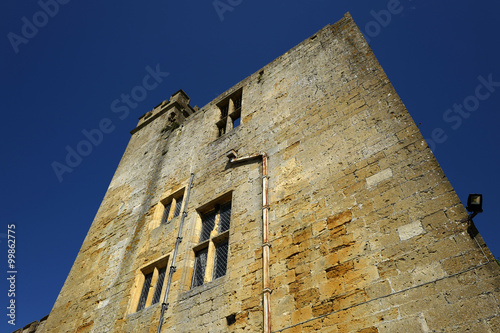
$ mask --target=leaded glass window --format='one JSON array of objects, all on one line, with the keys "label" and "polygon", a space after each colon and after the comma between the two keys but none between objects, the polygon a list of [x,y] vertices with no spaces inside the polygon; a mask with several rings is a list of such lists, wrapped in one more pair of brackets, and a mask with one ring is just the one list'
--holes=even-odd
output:
[{"label": "leaded glass window", "polygon": [[208,247],[204,249],[199,251],[198,251],[195,256],[195,262],[193,276],[192,287],[196,287],[201,285],[204,283],[204,279],[207,262]]},{"label": "leaded glass window", "polygon": [[179,216],[180,212],[181,212],[181,208],[183,199],[183,197],[180,197],[176,199],[176,201],[174,215],[173,217],[175,218],[175,217]]},{"label": "leaded glass window", "polygon": [[165,278],[166,272],[166,267],[163,267],[163,268],[159,270],[159,273],[155,289],[152,301],[152,304],[155,304],[159,302]]},{"label": "leaded glass window", "polygon": [[162,219],[162,222],[165,223],[170,221],[176,217],[180,215],[182,206],[183,198],[183,196],[178,196],[180,197],[175,197],[171,199],[166,203],[164,205],[164,211]]},{"label": "leaded glass window", "polygon": [[226,273],[227,266],[228,248],[228,241],[226,240],[223,242],[219,243],[215,245],[215,261],[214,265],[213,278],[216,279],[225,275]]},{"label": "leaded glass window", "polygon": [[221,205],[220,209],[219,228],[219,233],[229,230],[230,225],[231,207],[231,202],[228,202],[228,203]]},{"label": "leaded glass window", "polygon": [[146,303],[150,288],[153,275],[153,273],[148,273],[150,274],[145,275],[145,279],[144,282],[139,301],[136,312],[141,310],[144,309]]},{"label": "leaded glass window", "polygon": [[210,212],[203,215],[202,216],[202,228],[199,241],[200,243],[210,238],[211,233],[214,228],[216,216],[217,216],[217,212],[218,211],[214,210]]},{"label": "leaded glass window", "polygon": [[200,235],[198,241],[198,245],[194,248],[195,257],[192,282],[191,287],[193,288],[201,285],[208,281],[214,280],[226,275],[229,251],[229,233],[231,222],[231,201],[225,200],[220,204],[215,204],[212,208],[201,214],[201,222]]},{"label": "leaded glass window", "polygon": [[150,265],[142,270],[140,274],[143,274],[143,282],[140,291],[140,295],[138,295],[137,306],[135,307],[135,311],[140,311],[150,306],[160,302],[165,281],[167,266],[168,258],[166,259],[162,259],[159,261]]}]

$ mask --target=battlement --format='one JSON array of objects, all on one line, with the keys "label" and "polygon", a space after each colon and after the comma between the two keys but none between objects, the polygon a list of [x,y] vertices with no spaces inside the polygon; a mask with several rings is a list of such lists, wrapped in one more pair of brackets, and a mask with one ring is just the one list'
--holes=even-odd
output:
[{"label": "battlement", "polygon": [[177,127],[185,121],[185,119],[197,111],[197,107],[194,108],[189,105],[190,99],[188,95],[181,89],[180,89],[167,100],[165,100],[146,113],[139,117],[139,121],[136,128],[131,131],[132,135],[160,116],[168,112],[170,113],[168,117],[169,124],[166,126],[170,126],[173,128]]}]

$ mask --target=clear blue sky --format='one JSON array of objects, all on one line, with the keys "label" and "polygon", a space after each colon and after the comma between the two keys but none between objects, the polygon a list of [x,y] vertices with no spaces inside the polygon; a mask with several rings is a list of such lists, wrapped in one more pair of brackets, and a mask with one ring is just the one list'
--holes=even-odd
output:
[{"label": "clear blue sky", "polygon": [[[500,201],[498,168],[500,84],[484,84],[482,80],[500,82],[498,16],[500,12],[500,2],[495,0],[473,1],[453,0],[432,1],[401,0],[398,7],[396,1],[343,0],[279,1],[245,0],[217,1],[228,6],[217,11],[212,1],[151,1],[140,3],[133,1],[107,2],[58,0],[64,4],[45,6],[50,15],[41,13],[43,5],[34,0],[26,1],[3,0],[0,6],[0,32],[2,129],[0,142],[2,154],[1,173],[0,275],[7,277],[7,226],[16,224],[16,322],[16,326],[7,325],[8,283],[4,278],[0,286],[0,332],[10,332],[49,313],[77,254],[130,137],[129,131],[134,128],[139,117],[179,89],[185,90],[192,99],[191,104],[201,106],[327,25],[336,22],[348,11],[368,37],[374,52],[424,136],[432,140],[435,155],[462,201],[466,201],[468,193],[484,193],[484,212],[475,218],[477,226],[495,255],[500,256],[499,230]],[[76,149],[85,136],[82,131],[96,129],[105,118],[110,119],[113,131],[103,135],[101,142],[91,148],[91,152],[58,179],[52,165],[56,161],[64,165],[68,147]],[[134,90],[138,95],[148,67],[170,73],[141,99],[128,115],[113,112],[111,103]],[[389,6],[393,12],[390,16],[379,14]]]}]

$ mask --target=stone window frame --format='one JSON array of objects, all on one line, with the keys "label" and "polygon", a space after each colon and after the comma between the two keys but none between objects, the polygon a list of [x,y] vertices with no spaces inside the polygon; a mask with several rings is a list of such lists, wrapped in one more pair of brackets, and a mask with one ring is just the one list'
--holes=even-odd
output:
[{"label": "stone window frame", "polygon": [[[203,285],[209,282],[214,281],[227,275],[227,266],[230,255],[229,236],[231,227],[232,213],[232,195],[229,193],[196,210],[198,214],[194,237],[196,244],[192,249],[193,257],[193,266],[192,275],[190,281],[190,290]],[[215,210],[215,219],[208,238],[201,241],[203,226],[203,218]],[[221,219],[221,208],[229,204],[229,223],[227,230],[219,231]],[[196,279],[200,259],[199,254],[206,252],[204,266],[203,279],[202,283],[198,283]],[[218,248],[221,250],[220,254],[225,255],[224,272],[221,276],[217,274],[217,268],[221,264],[217,262]],[[225,254],[223,247],[226,246]]]},{"label": "stone window frame", "polygon": [[244,89],[240,88],[229,96],[223,99],[223,100],[216,104],[219,110],[220,114],[220,118],[216,123],[218,131],[218,137],[221,137],[233,129],[241,125],[242,96],[242,90]]},{"label": "stone window frame", "polygon": [[[145,265],[137,270],[135,282],[132,291],[131,300],[129,308],[129,313],[136,313],[148,308],[157,304],[161,304],[166,291],[168,272],[169,255],[165,256]],[[151,276],[148,286],[145,282],[147,276]],[[161,290],[158,292],[159,285]],[[160,275],[163,270],[163,276]],[[141,305],[141,299],[143,300]]]},{"label": "stone window frame", "polygon": [[168,223],[181,214],[184,196],[184,190],[181,190],[181,193],[177,193],[177,195],[171,196],[167,199],[161,201],[162,205],[163,205],[164,211],[162,216],[161,223]]},{"label": "stone window frame", "polygon": [[154,213],[153,222],[153,229],[161,225],[167,224],[171,222],[181,215],[184,207],[184,203],[185,193],[186,188],[184,187],[170,194],[161,199],[156,206]]}]

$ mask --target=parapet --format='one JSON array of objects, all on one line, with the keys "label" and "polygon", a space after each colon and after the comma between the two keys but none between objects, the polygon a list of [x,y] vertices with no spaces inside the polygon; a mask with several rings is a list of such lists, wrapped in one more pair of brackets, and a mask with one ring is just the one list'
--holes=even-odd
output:
[{"label": "parapet", "polygon": [[196,112],[196,108],[194,108],[189,105],[190,99],[188,95],[181,89],[171,96],[169,100],[165,100],[140,117],[137,126],[129,133],[133,134],[141,129],[158,117],[168,112],[168,121],[172,127],[177,127],[181,124],[191,115]]}]

